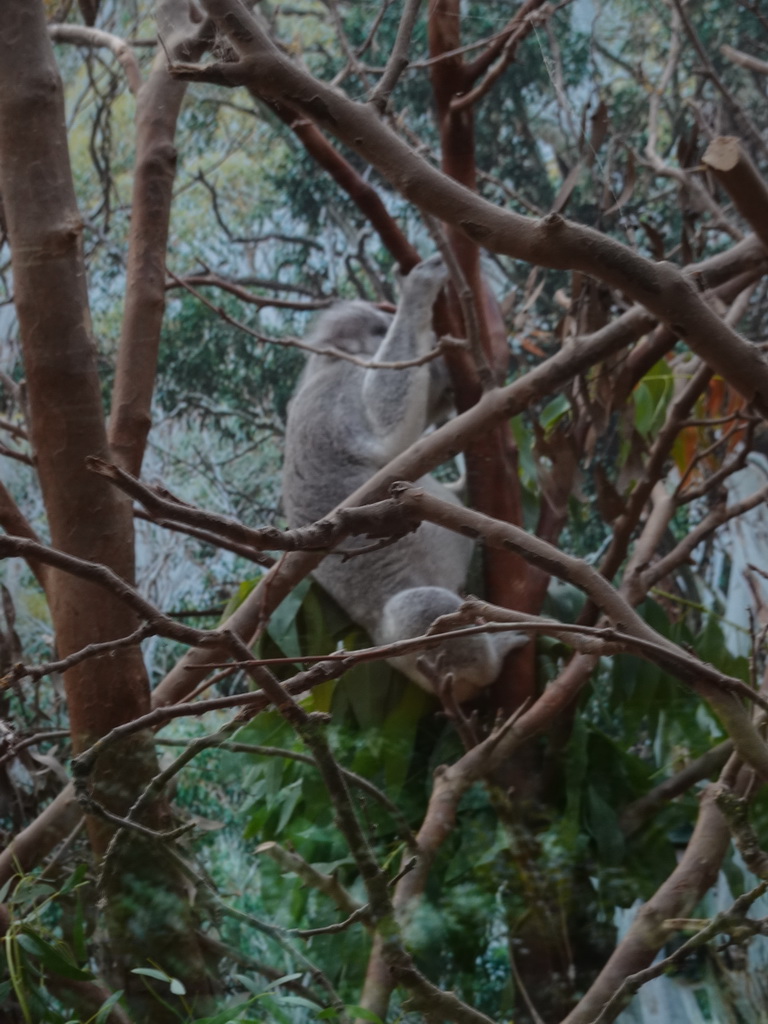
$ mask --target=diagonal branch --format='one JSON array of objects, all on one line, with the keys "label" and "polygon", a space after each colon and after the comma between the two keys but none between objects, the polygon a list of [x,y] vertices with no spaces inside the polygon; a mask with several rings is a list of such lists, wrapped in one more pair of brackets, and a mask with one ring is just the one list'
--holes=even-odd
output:
[{"label": "diagonal branch", "polygon": [[376,108],[383,112],[386,108],[390,96],[400,76],[409,64],[408,53],[411,37],[420,6],[422,0],[406,0],[394,45],[383,74],[370,95],[369,100]]},{"label": "diagonal branch", "polygon": [[768,250],[768,187],[740,143],[739,139],[733,136],[719,136],[710,143],[702,158],[702,162],[711,169],[717,179],[733,201],[737,209],[754,230],[764,247]]},{"label": "diagonal branch", "polygon": [[[489,67],[487,74],[477,85],[460,96],[455,97],[451,104],[451,108],[454,113],[474,106],[482,97],[486,95],[514,59],[520,45],[536,27],[546,22],[555,11],[543,0],[527,0],[513,21],[512,27],[495,64]],[[480,68],[480,57],[470,66],[465,65],[465,77],[469,83],[476,77],[475,68]]]},{"label": "diagonal branch", "polygon": [[743,52],[726,44],[720,47],[720,51],[725,58],[740,66],[759,74],[768,75],[768,62]]},{"label": "diagonal branch", "polygon": [[515,37],[523,25],[530,20],[530,15],[543,6],[543,0],[526,0],[503,29],[491,39],[487,48],[472,61],[465,64],[464,69],[465,81],[467,85],[476,82],[498,59],[503,57],[511,38]]},{"label": "diagonal branch", "polygon": [[[711,784],[703,793],[697,822],[684,854],[672,873],[654,894],[639,910],[627,934],[615,950],[588,991],[562,1024],[593,1024],[628,976],[645,968],[653,961],[658,950],[669,937],[664,924],[667,918],[688,914],[715,881],[730,842],[729,829],[716,803],[718,787]],[[741,773],[738,789],[740,796],[744,789],[747,773]],[[723,775],[730,774],[728,764]]]},{"label": "diagonal branch", "polygon": [[141,75],[137,58],[131,46],[121,37],[97,28],[71,24],[52,24],[47,27],[50,38],[55,42],[64,42],[92,47],[108,47],[123,68],[130,90],[134,95],[139,92],[141,85]]},{"label": "diagonal branch", "polygon": [[444,502],[409,484],[400,483],[392,488],[393,496],[420,520],[433,522],[466,536],[481,538],[485,544],[495,548],[511,548],[532,564],[585,592],[617,628],[633,637],[655,644],[654,661],[709,701],[733,739],[736,750],[764,779],[768,779],[768,748],[741,703],[746,699],[763,705],[763,698],[739,679],[723,676],[718,670],[690,655],[658,633],[644,621],[619,592],[596,570],[581,559],[576,558],[510,524],[492,520],[478,512]]},{"label": "diagonal branch", "polygon": [[728,326],[702,302],[680,271],[669,263],[654,263],[593,229],[570,222],[556,214],[537,221],[493,205],[432,167],[380,120],[369,106],[354,102],[300,69],[273,44],[253,17],[235,0],[205,0],[205,7],[231,39],[241,58],[238,62],[208,66],[175,65],[170,72],[179,79],[204,80],[231,87],[244,85],[269,101],[290,97],[291,104],[372,164],[401,194],[424,210],[456,226],[470,238],[489,249],[550,268],[580,270],[624,292],[670,326],[706,362],[764,414],[768,414],[768,365],[761,352]]},{"label": "diagonal branch", "polygon": [[[421,258],[386,207],[378,192],[373,188],[327,139],[315,124],[300,111],[285,103],[281,96],[269,97],[269,107],[294,133],[317,164],[325,170],[356,205],[379,236],[384,246],[398,263],[401,272],[407,273]],[[256,89],[250,90],[257,100],[268,99]],[[175,73],[172,66],[170,73]]]}]

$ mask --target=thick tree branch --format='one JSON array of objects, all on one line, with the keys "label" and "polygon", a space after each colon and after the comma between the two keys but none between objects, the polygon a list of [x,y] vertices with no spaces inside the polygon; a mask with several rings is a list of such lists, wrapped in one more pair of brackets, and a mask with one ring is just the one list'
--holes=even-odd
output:
[{"label": "thick tree branch", "polygon": [[266,99],[285,99],[376,167],[406,197],[426,211],[458,227],[466,235],[489,249],[547,267],[581,270],[624,292],[672,327],[683,340],[764,414],[768,414],[768,364],[758,349],[744,340],[707,308],[676,268],[667,263],[655,264],[596,231],[552,215],[538,222],[494,206],[434,169],[378,119],[372,108],[353,102],[300,69],[275,47],[255,20],[234,0],[206,0],[206,9],[230,37],[242,58],[237,62],[204,68],[176,64],[170,71],[175,77],[211,81],[230,86],[245,85]]},{"label": "thick tree branch", "polygon": [[[165,263],[176,160],[174,141],[177,120],[186,91],[186,84],[169,76],[166,54],[158,53],[148,80],[139,91],[136,118],[136,157],[133,184],[131,227],[129,242],[125,304],[113,391],[109,431],[109,443],[114,459],[122,466],[138,476],[151,423],[151,403],[155,382],[161,325],[165,309]],[[174,59],[197,60],[210,42],[208,27],[191,19],[191,5],[185,0],[163,0],[157,6],[158,25],[167,51]]]},{"label": "thick tree branch", "polygon": [[444,502],[409,484],[400,483],[392,489],[395,497],[419,519],[426,520],[471,537],[480,538],[491,547],[511,547],[528,561],[552,575],[583,590],[619,630],[655,645],[659,664],[711,703],[732,737],[737,751],[764,779],[768,779],[768,748],[741,704],[743,700],[763,702],[762,698],[740,680],[723,676],[718,670],[690,655],[651,628],[601,575],[584,561],[565,554],[555,547],[515,526],[492,520],[475,511]]},{"label": "thick tree branch", "polygon": [[64,42],[91,47],[107,47],[123,67],[130,90],[134,95],[139,92],[141,85],[141,75],[137,58],[130,45],[120,37],[100,29],[72,24],[52,24],[48,26],[49,37],[55,42]]},{"label": "thick tree branch", "polygon": [[646,983],[668,972],[677,964],[681,964],[697,950],[721,934],[726,933],[744,935],[744,928],[750,929],[752,935],[761,934],[761,922],[746,917],[746,913],[753,903],[763,895],[768,887],[768,883],[762,882],[750,891],[737,898],[728,910],[719,912],[693,936],[660,961],[625,978],[617,991],[607,1003],[593,1024],[609,1024],[630,1001],[633,995]]},{"label": "thick tree branch", "polygon": [[733,201],[737,209],[753,229],[768,252],[768,187],[740,143],[739,139],[733,136],[719,136],[710,143],[702,158],[702,162],[713,171],[714,175]]},{"label": "thick tree branch", "polygon": [[710,785],[702,796],[698,820],[683,857],[673,872],[651,898],[639,910],[627,934],[611,956],[586,994],[562,1024],[593,1024],[627,977],[648,966],[669,935],[663,924],[667,918],[688,914],[704,893],[715,881],[730,841],[730,834],[726,823],[716,804],[716,786]]},{"label": "thick tree branch", "polygon": [[727,59],[740,66],[760,74],[768,75],[768,62],[759,59],[725,44],[721,46],[720,51]]}]

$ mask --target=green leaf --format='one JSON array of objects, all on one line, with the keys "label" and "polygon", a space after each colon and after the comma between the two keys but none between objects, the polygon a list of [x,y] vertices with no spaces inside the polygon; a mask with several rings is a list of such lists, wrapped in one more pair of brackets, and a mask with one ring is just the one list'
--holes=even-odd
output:
[{"label": "green leaf", "polygon": [[547,431],[551,430],[557,423],[562,418],[570,411],[571,407],[568,397],[564,394],[559,394],[544,407],[539,415],[539,421],[542,427]]},{"label": "green leaf", "polygon": [[186,988],[181,980],[171,976],[161,970],[150,968],[134,968],[131,973],[150,977],[168,984],[172,993],[181,996],[186,994]]},{"label": "green leaf", "polygon": [[222,622],[226,621],[243,602],[260,581],[260,577],[256,577],[242,582],[226,604],[220,620]]},{"label": "green leaf", "polygon": [[253,1003],[255,999],[249,999],[227,1009],[213,1016],[198,1018],[190,1022],[190,1024],[225,1024],[237,1018],[241,1011]]},{"label": "green leaf", "polygon": [[[333,703],[333,699],[337,684],[337,680],[332,679],[313,687],[308,696],[306,708],[309,711],[326,714],[330,714]],[[308,646],[308,650],[313,649]]]},{"label": "green leaf", "polygon": [[119,990],[108,997],[102,1005],[93,1020],[93,1024],[104,1024],[108,1019],[113,1008],[119,1001],[123,994],[123,990]]},{"label": "green leaf", "polygon": [[296,995],[281,995],[280,1000],[281,1005],[295,1006],[313,1010],[316,1008],[316,1003],[304,997]]},{"label": "green leaf", "polygon": [[26,876],[21,881],[15,894],[15,902],[20,905],[25,904],[40,903],[57,894],[57,889],[53,886],[47,883],[41,882],[30,876]]},{"label": "green leaf", "polygon": [[302,634],[309,649],[315,652],[332,649],[337,641],[343,639],[353,626],[348,614],[324,591],[311,579],[301,606]]},{"label": "green leaf", "polygon": [[300,971],[294,973],[288,974],[272,981],[263,991],[269,991],[274,989],[291,981],[302,979],[303,975]]},{"label": "green leaf", "polygon": [[60,891],[61,895],[67,894],[85,882],[88,866],[84,863],[78,865],[69,877],[64,883]]},{"label": "green leaf", "polygon": [[640,381],[633,392],[633,396],[635,419],[635,425],[638,431],[646,438],[650,433],[654,414],[654,407],[652,397],[649,390],[644,381]]},{"label": "green leaf", "polygon": [[350,1016],[355,1016],[361,1019],[369,1021],[373,1024],[384,1024],[381,1017],[369,1010],[357,1005],[348,1005],[344,1007]]},{"label": "green leaf", "polygon": [[300,582],[294,589],[280,604],[271,615],[267,628],[267,632],[276,645],[281,649],[286,657],[300,657],[302,652],[296,620],[303,601],[311,585],[311,580],[307,578]]},{"label": "green leaf", "polygon": [[617,815],[611,806],[594,787],[589,786],[586,791],[585,814],[585,826],[596,842],[601,858],[605,859],[609,864],[617,864],[621,862],[624,850],[624,842]]},{"label": "green leaf", "polygon": [[281,833],[291,819],[302,796],[301,784],[299,780],[289,786],[289,791],[282,805],[279,819],[277,827],[277,834]]},{"label": "green leaf", "polygon": [[669,365],[662,358],[638,384],[633,393],[636,429],[645,437],[654,434],[663,421],[669,401],[674,389],[673,375]]},{"label": "green leaf", "polygon": [[16,937],[19,946],[31,955],[37,957],[45,968],[60,976],[76,980],[92,980],[94,976],[90,971],[79,968],[74,962],[58,949],[46,941],[37,933],[25,925]]},{"label": "green leaf", "polygon": [[152,968],[133,968],[130,973],[138,975],[150,977],[163,982],[168,983],[172,980],[170,976],[163,971]]}]

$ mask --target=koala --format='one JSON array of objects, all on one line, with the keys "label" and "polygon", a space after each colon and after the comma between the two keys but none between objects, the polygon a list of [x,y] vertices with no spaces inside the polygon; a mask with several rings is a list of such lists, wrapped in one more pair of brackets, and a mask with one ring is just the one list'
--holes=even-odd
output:
[{"label": "koala", "polygon": [[[366,369],[342,359],[312,353],[288,409],[282,500],[290,527],[300,527],[320,519],[449,413],[451,407],[447,369],[441,359],[400,370]],[[331,553],[314,572],[315,577],[357,624],[365,629],[377,645],[424,634],[435,619],[459,608],[473,548],[471,540],[426,521],[413,533],[384,548],[345,560]],[[332,347],[378,362],[411,361],[433,349],[432,308],[448,274],[439,254],[417,265],[402,282],[400,301],[394,318],[363,302],[342,302],[320,317],[308,341],[317,347]],[[510,633],[482,635],[448,641],[425,653],[440,673],[453,672],[455,698],[465,702],[496,679],[506,652],[527,642],[525,635]],[[426,691],[434,692],[433,682],[418,666],[419,653],[393,658],[390,662]],[[424,476],[417,484],[443,500],[458,503],[458,496],[431,476]],[[350,542],[365,547],[365,540]]]}]

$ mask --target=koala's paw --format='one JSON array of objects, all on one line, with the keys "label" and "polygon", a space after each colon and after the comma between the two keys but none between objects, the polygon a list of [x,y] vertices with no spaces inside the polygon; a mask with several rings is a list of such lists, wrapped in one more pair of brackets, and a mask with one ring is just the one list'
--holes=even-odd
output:
[{"label": "koala's paw", "polygon": [[429,294],[434,299],[441,288],[448,279],[448,271],[445,263],[441,255],[438,253],[423,261],[415,266],[404,280],[404,286],[410,294]]}]

